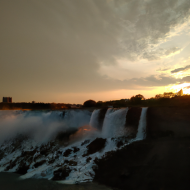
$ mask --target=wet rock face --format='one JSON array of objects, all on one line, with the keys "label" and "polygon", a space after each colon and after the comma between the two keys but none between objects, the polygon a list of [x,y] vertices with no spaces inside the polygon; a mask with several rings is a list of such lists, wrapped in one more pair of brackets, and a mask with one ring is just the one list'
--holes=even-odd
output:
[{"label": "wet rock face", "polygon": [[25,156],[29,157],[27,156],[32,156],[36,153],[36,149],[32,151],[22,151],[21,157],[27,157]]},{"label": "wet rock face", "polygon": [[29,169],[29,165],[28,165],[23,161],[21,162],[20,162],[19,166],[15,173],[21,174],[22,175],[26,174],[28,169]]},{"label": "wet rock face", "polygon": [[105,116],[106,113],[108,108],[103,108],[102,110],[101,108],[98,116],[99,126],[99,128],[97,129],[102,130],[103,123]]},{"label": "wet rock face", "polygon": [[52,179],[53,180],[63,180],[67,177],[70,175],[68,174],[72,171],[68,168],[70,167],[65,166],[64,167],[57,169],[59,170],[54,171],[54,175]]},{"label": "wet rock face", "polygon": [[72,160],[69,161],[67,160],[66,159],[64,163],[69,165],[70,166],[76,166],[77,164],[78,163]]},{"label": "wet rock face", "polygon": [[177,107],[173,106],[171,107],[167,106],[169,107],[149,107],[147,111],[147,138],[157,138],[171,136],[179,137],[183,137],[190,136],[190,126],[189,128],[190,120],[190,107]]},{"label": "wet rock face", "polygon": [[80,149],[76,147],[72,147],[73,149],[74,154],[75,153],[79,151]]},{"label": "wet rock face", "polygon": [[46,146],[42,146],[40,149],[40,154],[46,156],[48,155],[51,150],[51,148]]},{"label": "wet rock face", "polygon": [[128,169],[124,169],[124,171],[122,171],[120,176],[119,176],[121,180],[128,180],[126,179],[130,178],[131,174],[132,174],[130,170]]},{"label": "wet rock face", "polygon": [[[137,185],[142,177],[140,173],[139,175],[139,168],[145,163],[143,162],[146,158],[146,155],[149,151],[151,147],[152,146],[147,143],[146,145],[148,146],[144,146],[139,140],[139,142],[126,146],[122,149],[115,151],[111,151],[106,153],[105,156],[100,159],[96,159],[95,162],[96,163],[98,167],[94,168],[95,176],[94,181],[98,182],[99,183],[107,185],[111,187],[121,189],[123,190],[128,189],[132,190],[133,189],[139,189],[137,188],[133,188],[133,184]],[[143,172],[144,181],[146,181],[146,176]],[[136,175],[138,175],[138,178],[136,178]],[[134,177],[133,181],[131,178]]]},{"label": "wet rock face", "polygon": [[90,160],[92,160],[91,156],[90,158],[89,156],[86,160],[86,162],[90,162]]},{"label": "wet rock face", "polygon": [[82,146],[89,143],[91,141],[89,140],[85,140],[82,144],[81,142],[81,146]]},{"label": "wet rock face", "polygon": [[73,149],[67,149],[63,154],[63,156],[67,157],[71,154],[72,150]]},{"label": "wet rock face", "polygon": [[88,151],[87,149],[87,153],[82,156],[86,156],[92,154],[93,154],[101,150],[105,147],[106,141],[106,139],[100,138],[96,138],[95,140],[90,143],[87,147]]},{"label": "wet rock face", "polygon": [[0,150],[0,161],[4,156],[4,152]]},{"label": "wet rock face", "polygon": [[118,141],[117,144],[118,149],[119,148],[124,145],[123,141]]},{"label": "wet rock face", "polygon": [[36,168],[44,164],[45,162],[46,164],[46,160],[42,160],[34,164],[35,169]]},{"label": "wet rock face", "polygon": [[125,125],[127,130],[128,130],[128,134],[135,136],[137,132],[140,118],[141,114],[142,108],[136,107],[132,107],[131,109],[130,107],[126,116],[126,121]]},{"label": "wet rock face", "polygon": [[5,171],[9,171],[7,170],[14,168],[19,160],[20,158],[21,157],[17,157],[14,161],[11,160],[9,164],[6,168]]},{"label": "wet rock face", "polygon": [[55,141],[63,143],[65,143],[69,141],[70,134],[71,135],[77,132],[77,129],[73,129],[73,130],[64,131],[60,131],[57,135],[55,139]]}]

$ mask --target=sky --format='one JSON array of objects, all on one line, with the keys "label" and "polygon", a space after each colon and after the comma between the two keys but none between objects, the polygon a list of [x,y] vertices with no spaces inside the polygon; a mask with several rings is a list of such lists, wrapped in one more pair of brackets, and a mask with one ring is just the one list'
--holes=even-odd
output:
[{"label": "sky", "polygon": [[143,95],[147,98],[153,97],[157,94],[170,91],[177,92],[182,88],[185,93],[190,93],[190,0],[52,0],[0,0],[0,88],[0,97],[7,96],[11,96],[14,102],[30,102],[81,103],[89,99],[105,101],[128,98],[139,93]]}]

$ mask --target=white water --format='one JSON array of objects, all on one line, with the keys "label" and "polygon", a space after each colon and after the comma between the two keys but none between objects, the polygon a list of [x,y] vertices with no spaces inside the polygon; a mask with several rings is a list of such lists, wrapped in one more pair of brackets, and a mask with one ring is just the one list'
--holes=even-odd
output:
[{"label": "white water", "polygon": [[[95,133],[98,131],[90,131],[96,135],[91,137],[89,142],[85,145],[81,145],[83,140],[80,140],[69,145],[61,147],[55,151],[53,149],[45,158],[42,156],[37,159],[36,163],[44,159],[49,160],[56,158],[54,162],[50,164],[45,163],[37,168],[32,167],[35,163],[35,162],[31,163],[30,168],[25,175],[22,176],[24,179],[33,177],[36,178],[42,178],[51,179],[53,176],[53,172],[59,168],[60,168],[60,165],[64,165],[65,160],[78,162],[76,166],[67,166],[72,170],[68,177],[62,182],[65,183],[71,183],[92,181],[95,174],[92,168],[95,166],[94,161],[95,157],[100,158],[105,155],[106,152],[118,149],[114,140],[112,140],[112,137],[118,137],[126,135],[125,127],[126,115],[128,111],[128,107],[123,109],[109,109],[107,110],[103,124],[102,134],[98,135]],[[51,138],[47,134],[52,134],[52,131],[57,132],[61,129],[62,130],[69,127],[74,127],[78,128],[84,125],[89,124],[93,127],[98,128],[98,114],[100,110],[95,110],[92,115],[87,111],[76,111],[70,110],[66,112],[64,117],[62,117],[62,112],[14,112],[16,111],[10,113],[0,112],[0,130],[4,127],[3,129],[8,126],[12,130],[15,126],[14,132],[19,129],[23,129],[25,125],[26,131],[32,128],[40,132],[35,132],[43,139],[45,135],[47,138]],[[0,171],[4,171],[7,165],[5,164],[15,159],[21,155],[22,151],[35,150],[35,145],[31,150],[32,139],[25,141],[20,149],[10,153],[8,151],[5,158],[0,161],[1,166]],[[88,162],[86,160],[88,157],[82,155],[87,153],[87,145],[91,143],[97,136],[101,136],[106,139],[106,144],[103,150],[99,152],[89,155],[92,159]],[[138,140],[143,140],[146,136],[146,118],[147,108],[143,108],[142,110],[137,133],[136,138],[128,142],[123,145],[124,146]],[[73,151],[68,157],[64,157],[62,153],[58,155],[58,151],[64,153],[68,148],[72,150],[74,146],[81,150],[75,153]],[[12,143],[3,145],[1,148],[3,151],[12,146]],[[34,156],[40,155],[40,149],[37,147],[37,151]],[[12,172],[16,171],[18,165],[8,171]],[[89,140],[89,135],[85,137]],[[17,127],[21,124],[21,128]],[[11,121],[10,123],[7,121]],[[29,127],[27,126],[29,123]]]},{"label": "white water", "polygon": [[123,136],[125,131],[124,127],[126,120],[126,116],[128,109],[129,108],[117,109],[113,109],[111,108],[107,110],[104,120],[103,124],[102,133],[102,137],[107,138],[112,137],[116,137]]},{"label": "white water", "polygon": [[91,114],[89,111],[71,110],[67,110],[63,119],[62,116],[62,112],[60,111],[0,111],[0,143],[7,139],[12,138],[19,134],[28,135],[35,139],[37,141],[44,142],[50,140],[52,140],[58,132],[63,131],[75,129],[77,129],[82,126],[87,125],[88,125],[90,120]]},{"label": "white water", "polygon": [[141,116],[140,119],[139,123],[138,130],[136,137],[136,140],[142,140],[146,138],[146,119],[147,109],[149,108],[142,108]]},{"label": "white water", "polygon": [[99,109],[95,109],[97,110],[94,110],[91,116],[90,123],[89,123],[91,127],[93,127],[97,129],[99,128],[99,123],[98,118],[100,110]]}]

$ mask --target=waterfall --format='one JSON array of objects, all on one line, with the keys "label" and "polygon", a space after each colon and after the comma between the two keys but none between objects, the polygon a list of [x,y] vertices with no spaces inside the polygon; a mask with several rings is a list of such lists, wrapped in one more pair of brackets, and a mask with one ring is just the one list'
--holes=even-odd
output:
[{"label": "waterfall", "polygon": [[[65,168],[69,168],[69,174],[66,179],[63,179],[62,183],[74,183],[92,181],[95,174],[93,168],[95,164],[94,159],[101,159],[107,152],[119,149],[135,141],[142,140],[146,137],[146,120],[147,108],[142,108],[141,114],[135,111],[131,115],[127,108],[117,109],[110,108],[105,110],[99,109],[94,110],[92,114],[89,110],[74,110],[54,111],[0,111],[0,152],[5,153],[0,161],[0,171],[16,172],[23,165],[22,162],[26,162],[28,169],[25,175],[22,176],[23,179],[34,177],[35,178],[45,178],[50,179],[57,176],[57,172],[62,172],[59,169],[63,164]],[[139,121],[138,127],[138,131],[135,138],[133,137],[125,142],[128,131],[127,131],[125,126],[127,113],[131,121]],[[93,142],[96,142],[98,148],[97,137],[101,141],[100,137],[105,138],[105,146],[97,149]],[[137,124],[129,126],[136,132]],[[32,158],[30,164],[27,161],[29,156]],[[35,168],[36,163],[43,163]],[[93,152],[90,153],[87,149],[93,149]],[[118,145],[121,141],[124,145],[118,146]],[[17,146],[18,141],[21,146]],[[14,167],[12,161],[14,157]],[[90,157],[91,161],[87,161]],[[67,160],[65,158],[67,154]],[[73,163],[76,165],[71,165]]]},{"label": "waterfall", "polygon": [[147,109],[149,108],[142,108],[141,116],[140,119],[139,123],[138,130],[136,137],[136,140],[142,140],[146,138],[146,119]]},{"label": "waterfall", "polygon": [[124,134],[124,128],[126,117],[126,113],[127,115],[128,108],[118,109],[113,109],[111,108],[107,110],[104,120],[103,124],[102,135],[104,138],[115,137],[123,136]]},{"label": "waterfall", "polygon": [[62,113],[64,112],[58,111],[24,111],[20,112],[14,111],[1,111],[0,114],[0,143],[4,141],[6,139],[14,138],[16,136],[20,134],[29,136],[39,142],[45,142],[51,140],[55,137],[57,133],[61,132],[72,131],[76,130],[81,127],[85,125],[88,125],[90,120],[91,114],[88,110],[67,110],[63,119],[62,117]]},{"label": "waterfall", "polygon": [[100,110],[99,109],[95,109],[97,110],[94,110],[92,114],[90,119],[90,123],[89,123],[91,127],[98,129],[99,127],[99,123],[98,118]]}]

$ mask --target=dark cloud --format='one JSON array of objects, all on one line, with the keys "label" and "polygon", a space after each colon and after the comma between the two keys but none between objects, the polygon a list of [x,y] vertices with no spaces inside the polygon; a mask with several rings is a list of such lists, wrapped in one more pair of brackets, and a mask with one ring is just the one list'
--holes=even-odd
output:
[{"label": "dark cloud", "polygon": [[[11,95],[17,92],[17,98],[21,94],[25,96],[36,93],[53,91],[62,93],[67,92],[84,92],[108,90],[134,88],[142,86],[166,84],[174,80],[171,78],[163,78],[161,81],[156,79],[152,76],[143,80],[139,79],[122,81],[111,79],[105,76],[99,75],[98,71],[101,64],[112,65],[116,64],[117,58],[125,58],[133,61],[140,58],[151,60],[158,59],[160,54],[156,52],[151,53],[150,47],[157,45],[161,40],[166,38],[171,28],[184,22],[189,15],[190,1],[188,0],[126,0],[68,0],[41,0],[25,1],[23,0],[1,1],[0,5],[0,22],[1,26],[0,45],[0,50],[1,54],[0,59],[1,66],[0,73],[0,80],[4,81],[1,87],[1,91]],[[179,50],[179,48],[173,48],[160,50],[161,54],[166,56]]]},{"label": "dark cloud", "polygon": [[181,48],[177,47],[171,47],[173,48],[166,49],[160,48],[155,51],[149,52],[145,52],[142,56],[143,59],[146,59],[150,61],[162,59],[160,58],[165,57],[175,53],[181,50]]},{"label": "dark cloud", "polygon": [[185,67],[178,68],[176,69],[171,71],[171,73],[176,73],[181,71],[185,71],[190,69],[190,65],[188,65]]},{"label": "dark cloud", "polygon": [[159,69],[155,71],[158,71],[159,72],[171,70],[168,68],[164,68],[166,69]]}]

